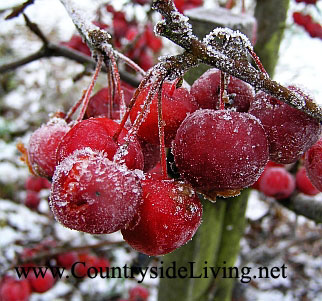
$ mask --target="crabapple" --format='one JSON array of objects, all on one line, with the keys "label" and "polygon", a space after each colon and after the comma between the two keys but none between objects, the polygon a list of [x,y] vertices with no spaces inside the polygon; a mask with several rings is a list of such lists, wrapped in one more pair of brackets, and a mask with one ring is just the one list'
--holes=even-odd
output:
[{"label": "crabapple", "polygon": [[64,159],[57,167],[54,175],[50,197],[50,206],[57,221],[68,228],[93,234],[112,233],[126,226],[134,216],[142,199],[141,195],[142,191],[139,178],[136,173],[127,169],[125,165],[118,164],[111,161],[101,152],[95,152],[89,148],[85,148],[77,151]]},{"label": "crabapple", "polygon": [[230,190],[238,190],[251,185],[256,181],[262,172],[268,160],[268,145],[265,132],[259,120],[253,116],[247,113],[243,113],[226,110],[207,110],[198,110],[186,118],[179,128],[173,144],[173,152],[176,165],[182,177],[192,184],[192,186],[205,191],[211,190],[220,192]]},{"label": "crabapple", "polygon": [[121,230],[124,240],[135,249],[145,254],[152,256],[167,254],[178,248],[189,241],[193,236],[197,230],[201,222],[202,212],[202,206],[196,194],[189,185],[173,180],[163,180],[150,177],[142,181],[143,197],[143,202],[133,220],[125,227]]},{"label": "crabapple", "polygon": [[300,167],[296,174],[296,186],[300,192],[301,192],[307,195],[311,195],[313,196],[319,193],[319,190],[315,187],[314,186],[308,177],[307,174],[306,170],[304,166],[303,166],[301,167]]},{"label": "crabapple", "polygon": [[26,196],[24,203],[26,207],[30,208],[31,209],[37,209],[39,205],[40,201],[41,200],[39,195],[38,192],[32,191],[33,190],[28,190]]},{"label": "crabapple", "polygon": [[45,272],[44,276],[40,275],[38,277],[33,273],[29,273],[27,277],[27,279],[33,292],[42,293],[43,293],[47,291],[53,287],[55,283],[55,279],[49,269],[47,270],[46,268],[46,274]]},{"label": "crabapple", "polygon": [[[269,146],[269,152],[270,160],[280,163],[286,164],[295,162],[317,141],[321,132],[321,126],[317,120],[303,112],[261,91],[255,95],[255,99],[251,104],[249,113],[257,117],[263,125],[268,138]],[[299,95],[299,97],[310,97],[303,93],[300,89],[293,86],[289,86],[289,89]]]},{"label": "crabapple", "polygon": [[1,280],[0,287],[0,300],[5,301],[28,301],[31,294],[31,291],[29,283],[26,279],[18,280],[8,276],[6,276]]}]

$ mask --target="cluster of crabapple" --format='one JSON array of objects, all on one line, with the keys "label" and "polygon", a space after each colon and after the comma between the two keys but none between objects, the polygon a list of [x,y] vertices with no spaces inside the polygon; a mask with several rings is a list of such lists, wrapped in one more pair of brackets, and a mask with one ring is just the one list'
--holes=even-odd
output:
[{"label": "cluster of crabapple", "polygon": [[39,194],[42,189],[48,189],[51,187],[51,183],[45,178],[31,175],[27,178],[25,185],[26,191],[26,195],[24,203],[26,207],[27,207],[35,211],[38,207],[41,199]]},{"label": "cluster of crabapple", "polygon": [[[310,14],[306,14],[302,12],[293,12],[293,19],[294,23],[304,28],[307,33],[313,38],[318,38],[322,39],[322,25],[317,22],[315,22]],[[311,4],[312,5],[316,5],[318,0],[296,0],[297,4],[302,2],[306,4],[307,5]]]},{"label": "cluster of crabapple", "polygon": [[[40,265],[27,259],[29,259],[38,254],[49,250],[49,249],[58,246],[55,241],[49,240],[51,241],[45,241],[31,248],[25,248],[20,256],[23,263],[21,266],[29,270],[28,275],[23,275],[19,280],[9,275],[5,275],[0,281],[0,300],[12,301],[21,300],[29,300],[30,295],[33,293],[45,293],[55,286],[58,279],[49,269],[43,269],[43,275],[36,276],[36,273],[33,273],[33,268]],[[45,258],[41,265],[44,267],[50,267],[57,266],[62,267],[68,270],[74,269],[74,275],[79,278],[84,278],[91,275],[94,270],[104,270],[110,266],[109,260],[104,257],[99,257],[83,251],[83,252],[70,251],[55,255],[55,256]]]}]

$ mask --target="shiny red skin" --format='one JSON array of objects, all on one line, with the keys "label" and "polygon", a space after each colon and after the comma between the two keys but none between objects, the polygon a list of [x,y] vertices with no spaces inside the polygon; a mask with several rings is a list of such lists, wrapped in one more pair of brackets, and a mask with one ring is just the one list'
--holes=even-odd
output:
[{"label": "shiny red skin", "polygon": [[55,170],[56,164],[56,152],[59,145],[63,137],[70,129],[70,128],[63,119],[59,118],[54,118],[47,123],[43,125],[39,128],[31,135],[27,149],[28,155],[28,159],[32,167],[34,173],[42,177],[45,177],[49,179],[53,176]]},{"label": "shiny red skin", "polygon": [[[101,151],[105,152],[108,158],[112,160],[117,151],[118,147],[125,142],[125,138],[128,132],[125,128],[122,130],[118,140],[118,145],[112,138],[119,128],[119,124],[112,120],[107,118],[92,118],[81,121],[71,128],[68,134],[62,139],[57,151],[57,165],[65,158],[70,155],[75,151],[86,147],[96,151]],[[132,137],[128,147],[128,154],[124,156],[123,160],[129,169],[143,169],[144,165],[144,159],[140,145],[136,138]]]},{"label": "shiny red skin", "polygon": [[307,174],[306,170],[304,166],[303,166],[301,167],[300,167],[296,174],[296,186],[299,191],[307,195],[309,195],[313,196],[319,193],[319,191],[312,183],[308,177]]},{"label": "shiny red skin", "polygon": [[[164,125],[165,141],[166,148],[171,146],[171,142],[174,138],[177,130],[182,122],[186,117],[186,116],[195,111],[198,107],[194,99],[187,89],[182,87],[172,91],[172,83],[168,82],[165,82],[162,87],[162,112]],[[153,99],[148,112],[138,131],[138,136],[143,140],[153,144],[159,145],[158,115],[157,104],[157,94]],[[131,121],[134,122],[138,114],[142,109],[142,107],[150,89],[150,85],[140,93],[130,114]]]},{"label": "shiny red skin", "polygon": [[173,146],[173,152],[176,165],[182,177],[186,180],[191,183],[193,187],[206,191],[214,190],[216,191],[235,190],[250,186],[258,179],[267,163],[268,159],[268,145],[266,135],[262,126],[258,120],[248,113],[242,113],[224,110],[199,110],[187,117],[178,130]]},{"label": "shiny red skin", "polygon": [[126,228],[122,229],[123,238],[132,247],[138,251],[151,256],[164,255],[180,247],[191,239],[197,230],[201,222],[202,212],[202,206],[197,196],[188,185],[170,180],[164,180],[149,178],[142,181],[143,197],[143,202],[136,216]]},{"label": "shiny red skin", "polygon": [[315,187],[320,191],[322,191],[322,137],[320,137],[319,141],[315,144],[306,152],[305,157],[305,167],[309,178]]},{"label": "shiny red skin", "polygon": [[31,289],[28,281],[24,279],[20,280],[17,280],[13,278],[6,276],[2,280],[0,284],[0,300],[3,301],[28,301],[31,294]]},{"label": "shiny red skin", "polygon": [[284,199],[290,197],[294,191],[296,186],[295,179],[292,174],[288,172],[285,168],[281,167],[272,167],[267,169],[263,175],[259,184],[259,190],[265,194],[266,196],[273,197],[276,199]]},{"label": "shiny red skin", "polygon": [[[221,75],[219,69],[213,68],[208,70],[201,76],[195,81],[191,87],[191,93],[194,97],[200,108],[207,109],[219,109],[220,83],[220,79]],[[227,89],[228,96],[232,100],[232,104],[226,104],[225,107],[228,108],[233,108],[239,112],[247,112],[249,108],[250,104],[254,98],[254,94],[253,90],[250,85],[232,76],[231,77]]]},{"label": "shiny red skin", "polygon": [[[257,117],[263,125],[268,137],[270,157],[269,159],[278,163],[287,164],[297,161],[318,139],[321,132],[321,126],[317,120],[303,112],[261,91],[256,94],[254,102],[251,104],[249,113]],[[295,88],[290,86],[289,88],[300,95],[304,96],[304,93]]]},{"label": "shiny red skin", "polygon": [[94,152],[87,148],[76,152],[64,159],[57,168],[54,175],[53,180],[50,198],[50,206],[57,221],[68,228],[93,234],[105,234],[114,232],[123,228],[129,223],[134,216],[142,200],[142,191],[139,179],[134,172],[127,169],[125,165],[121,165],[113,162],[108,159],[101,153]]},{"label": "shiny red skin", "polygon": [[[28,275],[27,279],[33,292],[42,293],[46,292],[51,289],[54,285],[56,281],[49,269],[47,269],[47,270],[44,277],[43,277],[40,275],[37,279],[34,273],[33,274],[31,269],[31,271]],[[43,268],[43,272],[44,270],[46,268]]]}]

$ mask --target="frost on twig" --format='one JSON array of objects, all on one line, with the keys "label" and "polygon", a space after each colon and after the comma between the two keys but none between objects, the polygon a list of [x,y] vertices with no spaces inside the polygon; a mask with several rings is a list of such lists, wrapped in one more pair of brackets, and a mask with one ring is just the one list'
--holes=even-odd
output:
[{"label": "frost on twig", "polygon": [[263,69],[258,70],[251,65],[245,58],[243,47],[250,50],[250,53],[253,57],[251,46],[243,36],[237,32],[225,29],[224,31],[220,29],[211,33],[202,41],[192,34],[191,27],[187,18],[180,14],[174,6],[171,0],[154,0],[152,7],[162,15],[164,19],[156,25],[156,33],[169,39],[178,45],[185,49],[185,53],[193,54],[193,62],[204,63],[217,68],[252,85],[257,90],[262,90],[317,119],[322,123],[322,108],[309,98],[302,95],[298,95],[276,82],[271,80]]}]

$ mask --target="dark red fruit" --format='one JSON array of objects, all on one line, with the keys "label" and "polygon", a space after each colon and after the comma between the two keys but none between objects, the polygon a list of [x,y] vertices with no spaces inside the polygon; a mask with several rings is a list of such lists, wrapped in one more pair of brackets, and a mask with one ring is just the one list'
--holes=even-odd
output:
[{"label": "dark red fruit", "polygon": [[61,162],[55,171],[50,198],[50,205],[56,219],[66,227],[76,230],[94,234],[111,233],[123,228],[130,222],[137,210],[139,205],[142,201],[140,180],[134,172],[128,170],[125,165],[120,165],[109,160],[102,153],[94,152],[88,148],[76,151]]},{"label": "dark red fruit", "polygon": [[[221,71],[215,68],[213,68],[208,70],[194,82],[191,88],[191,93],[194,97],[199,106],[204,109],[219,109],[220,83]],[[226,108],[232,108],[239,112],[247,112],[249,108],[251,102],[254,98],[254,94],[253,90],[250,85],[232,76],[231,75],[227,90],[230,103],[225,105]]]},{"label": "dark red fruit", "polygon": [[294,191],[296,186],[294,177],[283,167],[272,167],[267,169],[263,175],[259,184],[259,190],[265,194],[266,196],[273,197],[277,199],[284,199],[290,197]]},{"label": "dark red fruit", "polygon": [[49,179],[53,176],[56,165],[56,152],[59,144],[62,138],[70,129],[64,120],[60,118],[52,118],[47,124],[43,125],[34,132],[30,137],[29,144],[27,149],[28,153],[28,160],[31,166],[34,173],[40,176],[49,178]]},{"label": "dark red fruit", "polygon": [[[187,89],[182,87],[180,88],[174,89],[173,84],[169,82],[165,82],[162,87],[162,111],[163,115],[165,139],[165,145],[169,147],[176,134],[178,128],[187,115],[195,111],[198,107],[194,99]],[[145,119],[139,128],[138,135],[141,139],[150,143],[158,145],[159,143],[158,117],[157,102],[157,94],[153,99],[148,113]],[[144,102],[147,97],[150,87],[143,90],[139,95],[130,115],[132,123],[134,122],[138,114],[142,109]]]},{"label": "dark red fruit", "polygon": [[305,167],[307,171],[307,174],[309,178],[315,187],[320,191],[322,191],[322,136],[316,144],[315,144],[306,152],[305,157]]},{"label": "dark red fruit", "polygon": [[29,283],[27,280],[17,280],[11,277],[6,277],[1,281],[0,286],[0,300],[3,301],[28,301],[31,294],[31,291]]},{"label": "dark red fruit", "polygon": [[128,226],[122,229],[123,238],[135,249],[148,255],[153,256],[166,254],[178,248],[189,241],[193,236],[197,230],[201,222],[202,212],[202,206],[197,196],[194,192],[188,185],[172,180],[162,180],[150,178],[142,181],[143,197],[143,202],[138,212],[135,217]]},{"label": "dark red fruit", "polygon": [[77,35],[73,35],[69,41],[67,42],[62,42],[61,44],[65,46],[73,49],[83,53],[84,54],[88,56],[91,56],[91,52],[89,48],[86,43],[84,43],[81,36]]},{"label": "dark red fruit", "polygon": [[296,174],[296,186],[299,191],[307,195],[311,195],[313,196],[319,193],[319,191],[312,183],[308,177],[306,171],[305,167],[301,166],[303,167],[300,167]]},{"label": "dark red fruit", "polygon": [[206,191],[213,190],[217,191],[236,190],[252,185],[258,178],[262,172],[268,160],[268,147],[266,135],[262,126],[258,120],[249,114],[223,110],[199,110],[187,117],[178,130],[173,146],[173,152],[176,165],[181,175],[195,187]]},{"label": "dark red fruit", "polygon": [[41,200],[39,195],[38,192],[33,191],[29,190],[26,195],[25,202],[24,201],[25,206],[33,210],[38,208],[40,201]]},{"label": "dark red fruit", "polygon": [[[257,117],[263,125],[266,133],[268,137],[270,157],[270,160],[280,163],[286,164],[295,162],[317,141],[321,132],[321,127],[318,121],[301,111],[263,92],[256,93],[255,99],[250,108],[249,113]],[[296,93],[298,93],[300,97],[309,97],[300,90],[290,85],[289,89]]]},{"label": "dark red fruit", "polygon": [[[59,163],[65,158],[70,155],[76,150],[84,148],[89,148],[95,151],[100,151],[106,153],[107,157],[112,160],[120,145],[124,144],[128,131],[125,129],[122,130],[118,140],[118,145],[112,138],[119,128],[119,124],[114,121],[107,118],[93,118],[91,119],[84,120],[76,124],[62,140],[57,151],[57,163]],[[140,145],[136,138],[132,137],[131,136],[127,152],[121,160],[131,169],[143,169],[144,165],[144,159]]]},{"label": "dark red fruit", "polygon": [[37,278],[34,273],[29,272],[27,279],[33,292],[42,293],[43,293],[47,291],[53,287],[55,283],[55,279],[49,269],[46,272],[44,277],[43,278],[40,274],[38,278]]},{"label": "dark red fruit", "polygon": [[72,252],[67,252],[59,254],[56,258],[57,262],[57,265],[60,266],[67,268],[65,269],[70,269],[75,262],[79,261],[79,257],[77,252],[70,251]]},{"label": "dark red fruit", "polygon": [[25,189],[33,191],[38,192],[43,189],[47,189],[50,188],[51,184],[47,179],[30,175],[27,179],[25,185]]},{"label": "dark red fruit", "polygon": [[149,292],[148,289],[142,286],[136,286],[134,287],[129,289],[129,301],[146,301],[149,296]]}]

